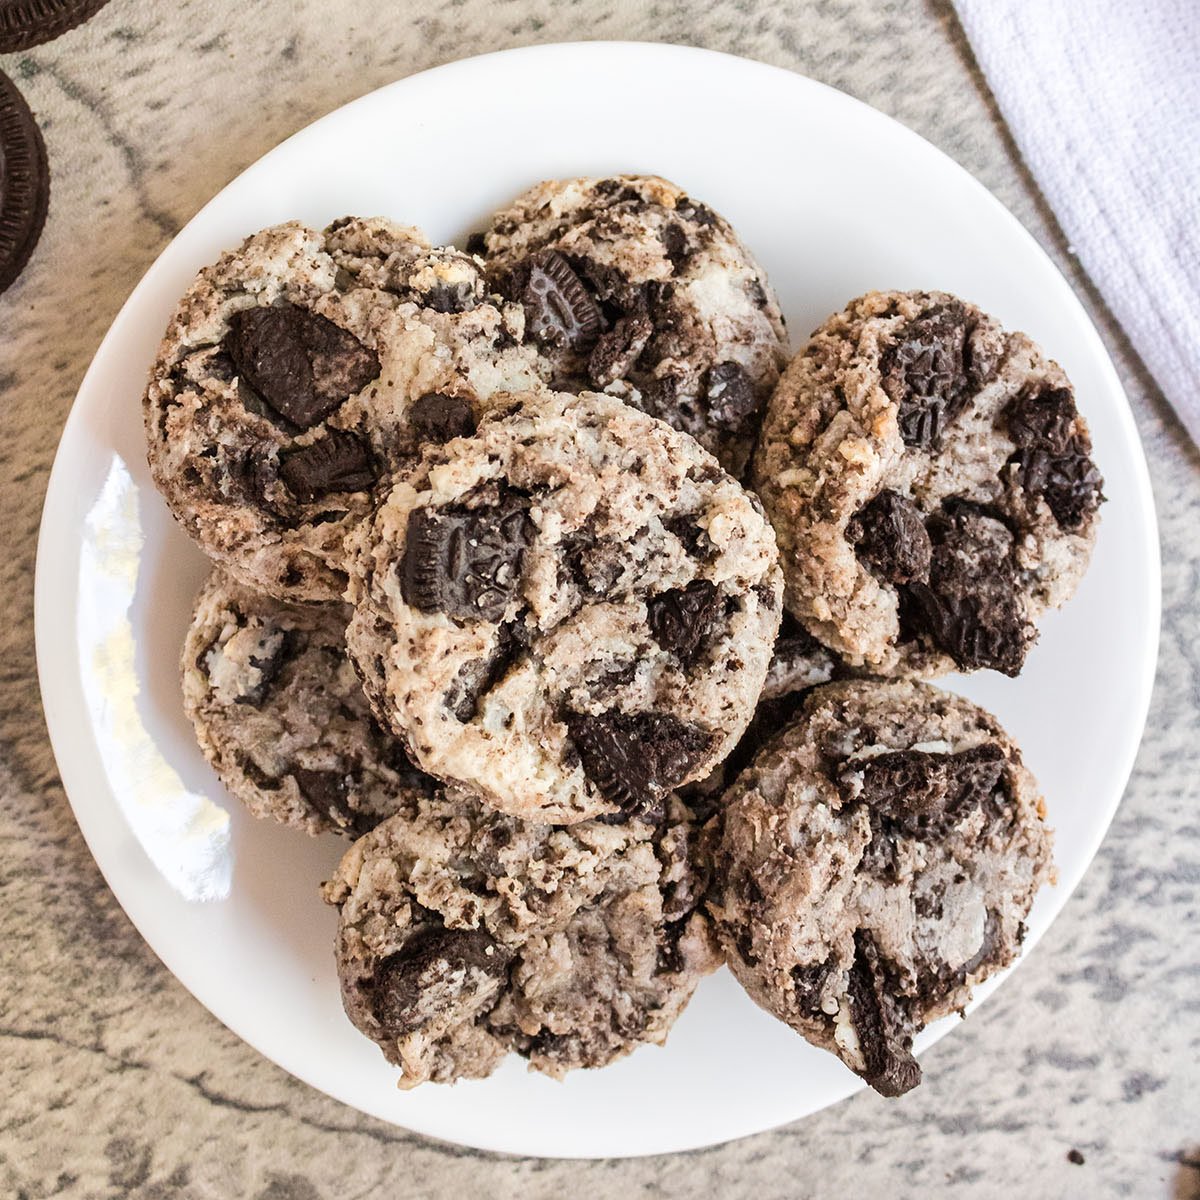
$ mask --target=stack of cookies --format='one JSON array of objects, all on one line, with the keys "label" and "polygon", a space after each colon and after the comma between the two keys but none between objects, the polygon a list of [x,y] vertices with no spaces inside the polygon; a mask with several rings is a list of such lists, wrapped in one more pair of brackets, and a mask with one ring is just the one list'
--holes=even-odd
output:
[{"label": "stack of cookies", "polygon": [[702,977],[725,961],[757,1002],[891,1096],[917,1084],[912,1036],[931,1019],[964,1006],[973,985],[1016,958],[1034,894],[1053,875],[1042,801],[1016,747],[989,714],[920,680],[955,669],[1019,672],[1042,612],[1065,601],[1086,569],[1101,487],[1069,381],[1029,340],[945,293],[871,293],[828,320],[788,366],[783,317],[765,274],[725,219],[661,178],[631,177],[543,182],[497,215],[461,252],[387,220],[346,218],[319,232],[293,222],[260,232],[201,272],[172,317],[144,400],[151,469],[175,516],[216,564],[197,601],[183,656],[183,694],[201,746],[227,788],[259,817],[353,841],[323,895],[340,910],[336,963],[348,1017],[401,1069],[400,1086],[485,1076],[514,1051],[550,1075],[604,1064],[666,1035]]}]

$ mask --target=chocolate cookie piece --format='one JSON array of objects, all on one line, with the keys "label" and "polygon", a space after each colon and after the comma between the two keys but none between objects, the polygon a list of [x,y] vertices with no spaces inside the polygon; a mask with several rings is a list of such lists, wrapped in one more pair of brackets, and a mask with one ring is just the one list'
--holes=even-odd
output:
[{"label": "chocolate cookie piece", "polygon": [[199,592],[182,659],[184,705],[203,751],[227,789],[255,815],[313,834],[329,831],[356,838],[396,811],[406,810],[437,785],[411,764],[400,742],[376,723],[345,649],[345,626],[350,612],[342,605],[292,605],[255,594],[215,570]]},{"label": "chocolate cookie piece", "polygon": [[661,1043],[700,980],[718,965],[709,923],[699,908],[705,885],[693,853],[694,831],[682,806],[671,800],[657,825],[586,822],[563,828],[520,821],[485,807],[469,796],[438,791],[383,823],[349,849],[323,894],[338,909],[337,966],[347,1015],[402,1070],[401,1087],[485,1076],[511,1051],[527,1057],[534,1068],[557,1077],[578,1068],[602,1066],[646,1043]]},{"label": "chocolate cookie piece", "polygon": [[706,831],[716,843],[709,903],[731,970],[756,1001],[816,1045],[832,1051],[884,1096],[899,1096],[920,1082],[920,1069],[912,1054],[913,1037],[925,1024],[967,1005],[973,986],[1013,961],[1019,952],[1026,918],[1038,889],[1054,877],[1043,803],[1016,747],[990,715],[961,698],[919,683],[861,681],[832,684],[812,691],[799,712],[738,777]]},{"label": "chocolate cookie piece", "polygon": [[109,0],[0,0],[0,53],[12,53],[25,50],[57,38],[88,19],[106,5]]},{"label": "chocolate cookie piece", "polygon": [[1097,532],[1102,483],[1069,381],[1024,334],[1005,332],[994,320],[963,300],[937,292],[869,293],[826,321],[789,366],[770,403],[752,474],[779,537],[789,610],[805,627],[854,667],[879,675],[936,675],[949,670],[994,669],[1013,676],[1021,670],[1042,613],[1068,600],[1086,569]]},{"label": "chocolate cookie piece", "polygon": [[259,232],[201,273],[181,302],[164,339],[144,401],[148,450],[153,475],[177,518],[210,556],[249,587],[286,600],[338,600],[345,588],[344,536],[369,512],[375,490],[419,453],[420,446],[466,433],[498,393],[537,386],[547,368],[523,341],[524,311],[487,293],[480,264],[450,247],[431,247],[419,231],[378,219],[342,218],[320,233],[294,222]]},{"label": "chocolate cookie piece", "polygon": [[[43,139],[31,112],[10,78],[0,73],[0,293],[4,292],[17,278],[27,263],[40,237],[48,209],[50,185],[48,163]],[[3,26],[4,8],[0,5],[0,30]]]},{"label": "chocolate cookie piece", "polygon": [[420,463],[399,481],[352,540],[351,596],[355,609],[347,641],[376,709],[406,741],[423,770],[476,790],[484,802],[517,817],[565,824],[594,817],[656,819],[669,792],[705,774],[728,753],[748,723],[763,684],[780,612],[773,536],[756,501],[692,440],[607,395],[530,394],[510,411],[484,417],[474,435],[426,448]]},{"label": "chocolate cookie piece", "polygon": [[763,272],[727,222],[664,179],[633,176],[548,181],[531,189],[495,216],[481,240],[491,277],[503,294],[525,306],[527,328],[551,366],[556,386],[575,391],[585,388],[610,391],[694,437],[737,476],[746,465],[762,411],[785,358],[785,336],[778,304]]}]

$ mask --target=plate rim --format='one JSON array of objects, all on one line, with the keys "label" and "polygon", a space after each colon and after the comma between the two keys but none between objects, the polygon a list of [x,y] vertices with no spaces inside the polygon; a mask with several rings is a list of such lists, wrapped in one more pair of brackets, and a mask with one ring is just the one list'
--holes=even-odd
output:
[{"label": "plate rim", "polygon": [[[72,739],[94,730],[66,729],[63,708],[52,714],[48,698],[73,689],[82,705],[83,681],[77,668],[77,655],[63,653],[62,644],[77,645],[73,622],[69,639],[57,633],[52,617],[56,607],[74,617],[74,602],[63,601],[53,592],[55,568],[70,556],[53,537],[54,525],[69,525],[68,444],[85,418],[82,399],[93,387],[98,367],[126,310],[153,284],[163,260],[234,184],[270,170],[274,157],[327,122],[345,118],[347,111],[376,102],[381,93],[399,92],[417,82],[469,72],[495,60],[546,59],[565,55],[664,58],[711,62],[720,70],[767,72],[788,78],[788,86],[821,94],[824,103],[842,107],[896,137],[912,139],[950,165],[964,183],[1057,276],[1088,355],[1120,400],[1113,414],[1130,455],[1147,554],[1143,592],[1153,619],[1143,633],[1140,675],[1132,689],[1140,719],[1132,723],[1121,758],[1120,786],[1083,843],[1081,865],[1073,879],[1059,881],[1061,899],[1047,929],[1058,919],[1093,860],[1124,797],[1144,733],[1155,679],[1161,630],[1161,557],[1157,514],[1147,461],[1128,396],[1101,336],[1074,287],[1033,234],[982,182],[950,155],[895,118],[837,88],[787,68],[722,51],[655,41],[602,40],[546,43],[499,50],[442,63],[402,77],[336,107],[289,135],[220,187],[162,248],[127,296],[97,346],[65,419],[48,478],[39,525],[34,584],[35,645],[39,692],[56,766],[76,822],[107,886],[146,945],[201,1006],[271,1064],[360,1113],[446,1145],[466,1145],[493,1153],[538,1157],[585,1159],[611,1156],[612,1151],[548,1153],[475,1138],[457,1139],[377,1114],[262,1050],[241,1027],[236,1015],[219,1014],[200,994],[203,984],[149,938],[94,848],[86,802],[74,799],[90,793],[78,762],[63,764],[76,754]],[[679,1152],[720,1144],[804,1119],[801,1115],[771,1126],[737,1131],[719,1140],[672,1138],[670,1147],[617,1152],[626,1157]],[[971,1010],[1030,954],[1041,935],[1030,939],[1018,961],[972,1002]],[[835,1103],[865,1086],[858,1081],[820,1107]]]}]

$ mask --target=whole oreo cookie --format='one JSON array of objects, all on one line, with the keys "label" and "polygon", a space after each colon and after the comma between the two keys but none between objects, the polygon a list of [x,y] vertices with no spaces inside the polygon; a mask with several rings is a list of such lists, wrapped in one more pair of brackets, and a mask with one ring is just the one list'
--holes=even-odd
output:
[{"label": "whole oreo cookie", "polygon": [[60,36],[88,19],[104,7],[108,0],[0,0],[0,54],[20,51],[42,44]]},{"label": "whole oreo cookie", "polygon": [[[49,198],[49,174],[45,148],[40,132],[26,103],[10,79],[0,73],[0,293],[6,290],[21,273],[38,241],[45,221]],[[7,7],[0,4],[0,29],[4,28],[3,22]],[[0,50],[11,48],[0,43]]]}]

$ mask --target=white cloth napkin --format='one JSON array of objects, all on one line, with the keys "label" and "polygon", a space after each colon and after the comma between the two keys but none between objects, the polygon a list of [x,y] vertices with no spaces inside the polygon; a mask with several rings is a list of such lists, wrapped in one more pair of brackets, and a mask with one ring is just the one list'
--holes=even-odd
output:
[{"label": "white cloth napkin", "polygon": [[955,0],[962,25],[1018,146],[1083,265],[1194,439],[1200,444],[1200,0]]}]

